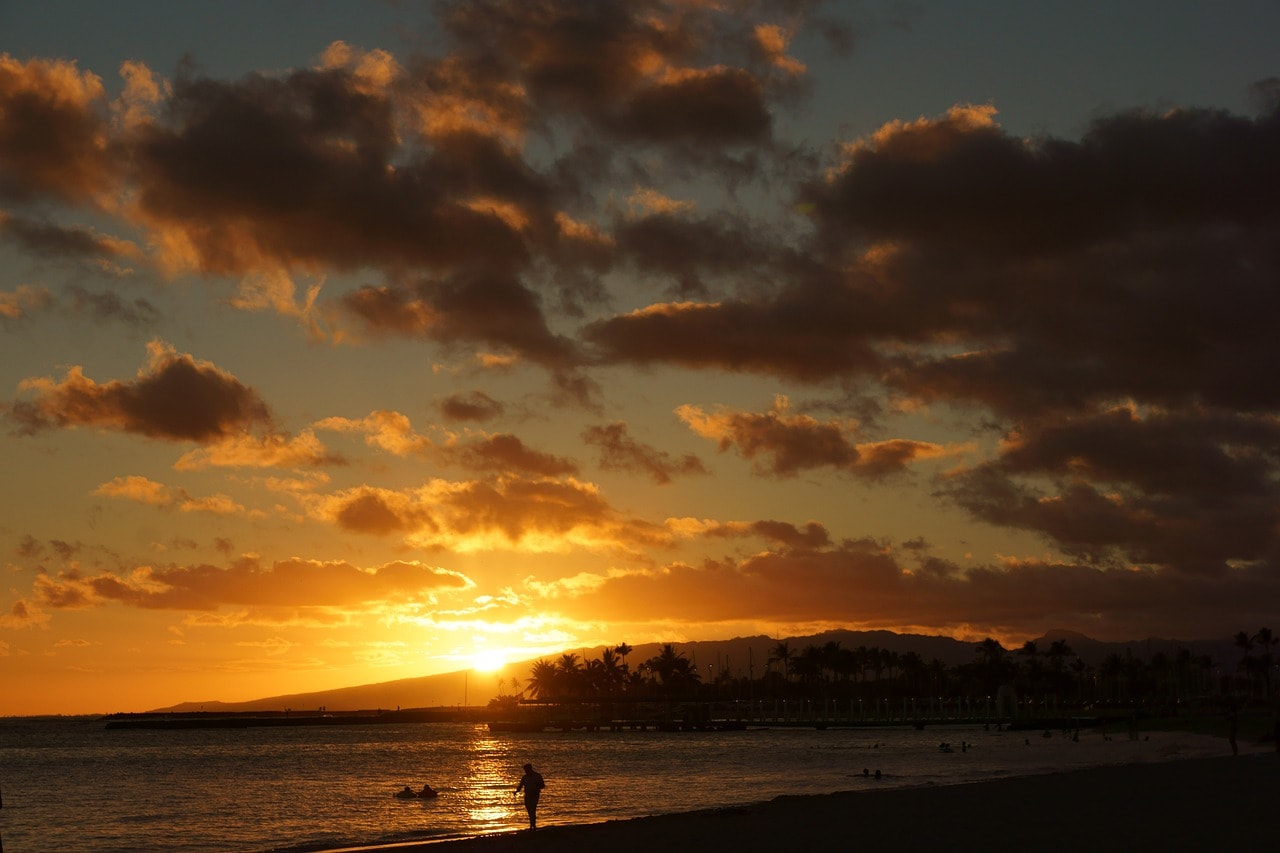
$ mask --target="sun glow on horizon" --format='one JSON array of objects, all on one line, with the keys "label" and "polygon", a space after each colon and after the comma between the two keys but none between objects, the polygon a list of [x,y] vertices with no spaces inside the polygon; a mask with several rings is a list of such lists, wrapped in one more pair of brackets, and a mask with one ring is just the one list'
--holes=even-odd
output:
[{"label": "sun glow on horizon", "polygon": [[476,652],[471,658],[471,665],[473,669],[479,672],[489,673],[496,672],[504,667],[507,662],[507,656],[503,651],[495,649],[490,649]]}]

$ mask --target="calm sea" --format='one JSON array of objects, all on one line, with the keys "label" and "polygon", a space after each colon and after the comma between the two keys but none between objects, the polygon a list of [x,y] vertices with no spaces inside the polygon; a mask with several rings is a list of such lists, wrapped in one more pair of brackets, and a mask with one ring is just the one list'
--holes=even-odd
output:
[{"label": "calm sea", "polygon": [[[596,732],[491,734],[484,725],[441,723],[356,726],[184,730],[106,730],[102,720],[0,718],[0,841],[9,853],[129,851],[297,851],[507,832],[524,827],[526,817],[514,790],[523,762],[532,762],[548,780],[539,812],[541,825],[580,823],[765,801],[780,795],[965,782],[1107,764],[1225,754],[1226,740],[1178,733],[1154,733],[1141,741],[1085,729],[1076,741],[1063,735],[963,727],[847,729],[758,729],[714,733]],[[398,800],[392,795],[406,785],[418,788],[426,782],[442,792],[438,800]]]}]

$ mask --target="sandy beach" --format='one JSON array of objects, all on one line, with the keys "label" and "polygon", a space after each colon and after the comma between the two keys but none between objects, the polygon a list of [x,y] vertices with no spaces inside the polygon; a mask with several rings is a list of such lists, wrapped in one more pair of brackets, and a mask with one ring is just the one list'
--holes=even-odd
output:
[{"label": "sandy beach", "polygon": [[[786,797],[751,806],[664,815],[578,826],[549,826],[538,830],[443,842],[360,849],[441,853],[505,853],[509,851],[545,851],[557,853],[648,853],[655,851],[769,851],[822,849],[1036,851],[1083,850],[1174,851],[1245,850],[1280,841],[1280,755],[1271,753],[1109,767],[959,785]],[[678,809],[678,786],[673,792],[673,809]]]}]

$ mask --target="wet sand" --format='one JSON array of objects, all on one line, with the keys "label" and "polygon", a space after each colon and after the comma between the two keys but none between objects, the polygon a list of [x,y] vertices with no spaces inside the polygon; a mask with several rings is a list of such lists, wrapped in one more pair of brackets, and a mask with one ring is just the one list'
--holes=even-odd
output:
[{"label": "wet sand", "polygon": [[578,826],[549,826],[538,830],[443,842],[375,848],[393,853],[522,853],[527,850],[566,853],[646,853],[689,850],[701,853],[835,849],[840,850],[913,851],[973,850],[989,851],[1128,850],[1190,851],[1264,849],[1280,842],[1280,755],[1269,753],[1119,766],[958,785],[783,797],[759,805],[663,815]]}]

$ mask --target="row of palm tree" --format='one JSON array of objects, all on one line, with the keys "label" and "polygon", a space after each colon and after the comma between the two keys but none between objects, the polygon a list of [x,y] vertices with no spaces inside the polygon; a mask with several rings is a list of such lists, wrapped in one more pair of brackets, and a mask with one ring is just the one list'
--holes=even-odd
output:
[{"label": "row of palm tree", "polygon": [[626,659],[633,649],[629,644],[624,644],[602,650],[600,659],[581,661],[577,654],[564,654],[556,661],[541,659],[534,663],[523,691],[532,698],[542,701],[588,700],[615,697],[625,694],[640,695],[652,694],[677,695],[691,692],[701,680],[691,661],[672,644],[664,644],[658,654],[640,664],[635,670],[631,669]]},{"label": "row of palm tree", "polygon": [[1234,643],[1243,653],[1238,667],[1245,675],[1250,685],[1251,696],[1254,687],[1260,687],[1262,698],[1269,703],[1272,696],[1271,672],[1276,663],[1275,657],[1270,649],[1279,642],[1267,626],[1252,634],[1246,631],[1241,631],[1234,635]]},{"label": "row of palm tree", "polygon": [[512,691],[541,702],[594,701],[628,698],[853,698],[877,700],[918,697],[974,697],[994,695],[1001,687],[1012,686],[1018,695],[1078,703],[1150,701],[1174,703],[1203,696],[1235,692],[1269,700],[1276,639],[1267,627],[1253,634],[1241,632],[1234,639],[1244,653],[1239,669],[1244,678],[1221,680],[1215,659],[1180,647],[1172,654],[1157,652],[1144,659],[1129,653],[1107,655],[1096,668],[1084,662],[1065,640],[1054,640],[1043,651],[1034,640],[1010,650],[991,637],[974,644],[975,658],[969,664],[949,665],[935,658],[927,662],[919,653],[863,646],[845,649],[838,640],[795,649],[784,640],[770,648],[764,676],[754,679],[722,670],[704,683],[694,663],[672,644],[663,644],[657,654],[632,668],[626,659],[633,649],[625,643],[603,650],[599,659],[589,661],[574,654],[536,661],[522,690],[513,678]]}]

